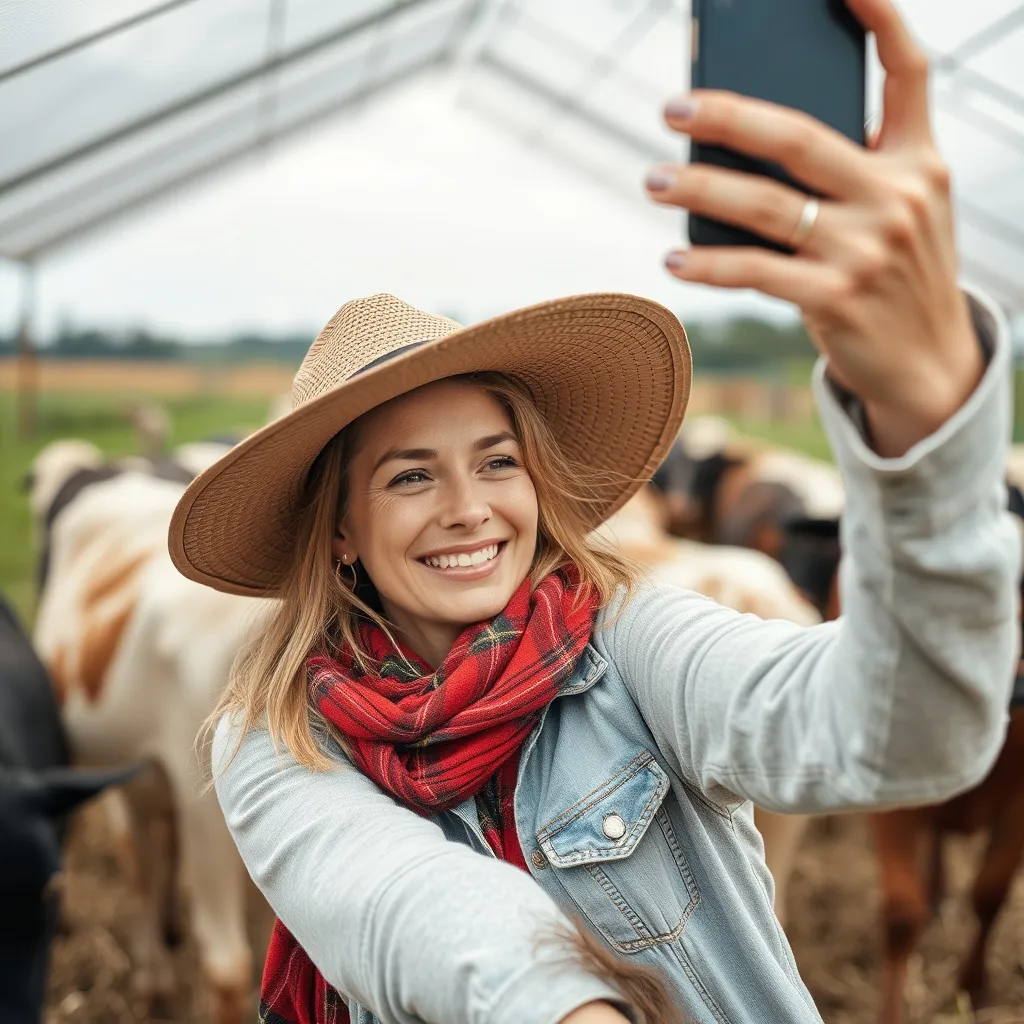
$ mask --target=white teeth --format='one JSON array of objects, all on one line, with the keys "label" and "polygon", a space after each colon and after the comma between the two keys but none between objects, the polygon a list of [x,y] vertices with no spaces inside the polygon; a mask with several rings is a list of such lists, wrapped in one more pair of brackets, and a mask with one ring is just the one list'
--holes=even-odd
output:
[{"label": "white teeth", "polygon": [[445,554],[427,557],[424,561],[432,567],[445,569],[457,566],[464,567],[481,564],[496,557],[499,549],[499,545],[493,544],[471,553]]}]

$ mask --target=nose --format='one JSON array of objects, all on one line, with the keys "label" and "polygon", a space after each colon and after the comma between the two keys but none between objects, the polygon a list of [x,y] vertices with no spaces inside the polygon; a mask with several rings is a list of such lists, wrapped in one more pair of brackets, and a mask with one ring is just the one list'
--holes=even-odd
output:
[{"label": "nose", "polygon": [[488,521],[491,516],[491,509],[482,492],[483,484],[469,475],[460,475],[449,481],[445,488],[440,520],[440,525],[445,528],[462,528],[470,532]]}]

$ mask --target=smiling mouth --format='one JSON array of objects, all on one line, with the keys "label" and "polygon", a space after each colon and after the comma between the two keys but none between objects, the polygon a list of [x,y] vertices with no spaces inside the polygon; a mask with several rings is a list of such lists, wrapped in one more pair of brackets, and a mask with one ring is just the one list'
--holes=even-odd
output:
[{"label": "smiling mouth", "polygon": [[503,541],[498,543],[486,545],[474,551],[429,556],[419,559],[421,563],[436,570],[447,571],[471,569],[489,565],[494,562],[506,545],[508,541]]}]

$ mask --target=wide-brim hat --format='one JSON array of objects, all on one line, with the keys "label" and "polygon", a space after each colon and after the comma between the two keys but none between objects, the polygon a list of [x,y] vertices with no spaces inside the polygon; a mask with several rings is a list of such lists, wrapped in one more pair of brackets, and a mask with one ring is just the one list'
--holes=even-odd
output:
[{"label": "wide-brim hat", "polygon": [[650,300],[626,294],[591,294],[544,302],[466,328],[447,318],[422,312],[392,296],[380,294],[346,303],[324,327],[302,362],[293,382],[292,411],[247,437],[192,482],[180,500],[169,527],[169,549],[174,564],[187,577],[227,593],[272,597],[281,585],[292,555],[296,514],[305,505],[307,477],[316,457],[338,432],[371,409],[413,389],[449,376],[480,371],[501,371],[523,382],[568,459],[597,471],[599,501],[587,505],[588,526],[595,527],[629,499],[664,459],[679,429],[690,390],[691,362],[685,331],[672,312]]}]

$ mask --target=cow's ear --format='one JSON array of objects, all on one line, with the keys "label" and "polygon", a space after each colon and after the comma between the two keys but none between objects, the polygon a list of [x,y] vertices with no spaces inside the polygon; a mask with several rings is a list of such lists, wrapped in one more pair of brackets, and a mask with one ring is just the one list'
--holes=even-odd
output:
[{"label": "cow's ear", "polygon": [[58,817],[71,812],[83,803],[96,796],[109,786],[122,784],[130,780],[140,770],[135,766],[114,770],[86,770],[71,768],[52,768],[37,772],[38,788],[33,795],[37,808],[52,817]]},{"label": "cow's ear", "polygon": [[1024,493],[1021,488],[1013,484],[1008,484],[1008,507],[1009,511],[1018,516],[1024,518]]},{"label": "cow's ear", "polygon": [[21,492],[26,494],[31,492],[35,485],[35,475],[32,471],[28,471],[20,478],[20,488]]},{"label": "cow's ear", "polygon": [[808,517],[788,520],[785,524],[785,532],[790,535],[808,536],[824,540],[839,539],[840,523],[839,519],[812,518]]}]

